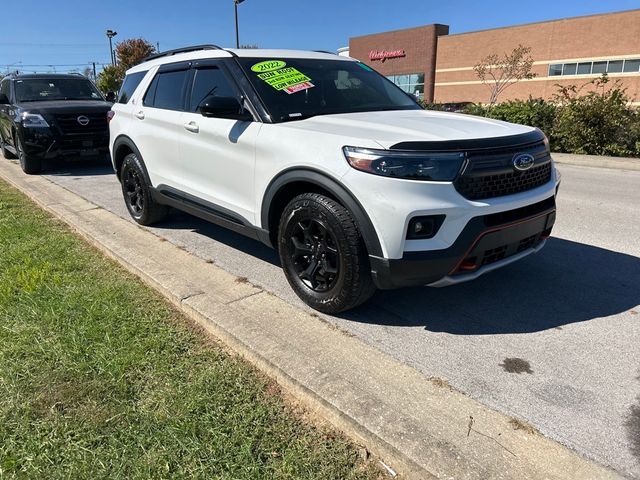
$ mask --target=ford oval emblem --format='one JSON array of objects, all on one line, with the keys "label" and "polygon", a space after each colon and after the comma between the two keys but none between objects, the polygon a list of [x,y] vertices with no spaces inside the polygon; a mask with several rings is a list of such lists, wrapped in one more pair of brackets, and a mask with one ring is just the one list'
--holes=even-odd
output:
[{"label": "ford oval emblem", "polygon": [[89,118],[83,115],[77,117],[77,121],[81,126],[85,126],[89,124],[90,120]]},{"label": "ford oval emblem", "polygon": [[512,162],[515,169],[521,171],[525,171],[531,168],[535,164],[535,159],[533,155],[525,153],[519,153],[521,154],[516,154],[513,158]]}]

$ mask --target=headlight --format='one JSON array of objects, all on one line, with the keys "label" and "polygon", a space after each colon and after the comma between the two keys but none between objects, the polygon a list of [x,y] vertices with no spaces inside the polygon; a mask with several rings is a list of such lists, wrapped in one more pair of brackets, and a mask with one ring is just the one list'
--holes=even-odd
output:
[{"label": "headlight", "polygon": [[461,169],[466,155],[461,152],[433,152],[381,150],[344,146],[343,151],[346,159],[353,168],[366,172],[378,175],[397,178],[431,181],[453,181]]},{"label": "headlight", "polygon": [[42,115],[38,114],[28,113],[26,112],[22,114],[22,123],[23,127],[27,128],[34,127],[49,127],[48,123],[45,120]]}]

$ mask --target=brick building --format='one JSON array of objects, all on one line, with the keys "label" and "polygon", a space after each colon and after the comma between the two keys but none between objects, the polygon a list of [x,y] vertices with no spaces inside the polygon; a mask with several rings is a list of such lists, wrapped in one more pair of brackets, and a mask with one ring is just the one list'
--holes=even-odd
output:
[{"label": "brick building", "polygon": [[478,79],[472,67],[484,57],[494,53],[500,55],[510,52],[520,44],[532,48],[535,78],[522,81],[507,88],[499,100],[534,97],[550,98],[557,90],[556,84],[581,85],[607,71],[611,79],[619,80],[627,89],[627,93],[634,103],[640,105],[640,9],[628,11],[565,19],[450,35],[448,26],[437,24],[352,38],[349,45],[350,55],[362,61],[388,77],[409,93],[415,94],[428,101],[444,102],[488,102],[490,89]]}]

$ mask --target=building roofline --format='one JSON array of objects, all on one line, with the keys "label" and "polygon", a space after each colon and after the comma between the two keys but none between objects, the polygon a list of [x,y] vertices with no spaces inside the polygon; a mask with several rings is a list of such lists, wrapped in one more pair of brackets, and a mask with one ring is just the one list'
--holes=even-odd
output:
[{"label": "building roofline", "polygon": [[398,29],[381,32],[373,33],[350,37],[349,40],[365,38],[366,37],[375,36],[385,34],[415,30],[423,29],[429,27],[445,27],[450,28],[449,25],[437,23],[432,23],[434,24],[429,24],[418,26]]},{"label": "building roofline", "polygon": [[600,17],[635,12],[640,12],[640,9],[629,9],[618,11],[592,14],[554,19],[504,26],[470,31],[450,34],[447,35],[448,37],[466,35],[490,31],[521,27],[558,22],[572,20],[584,19],[594,17]]}]

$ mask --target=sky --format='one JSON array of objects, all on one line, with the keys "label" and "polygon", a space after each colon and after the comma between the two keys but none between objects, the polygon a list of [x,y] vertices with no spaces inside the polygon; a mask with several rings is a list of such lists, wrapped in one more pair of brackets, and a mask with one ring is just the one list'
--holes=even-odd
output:
[{"label": "sky", "polygon": [[[109,43],[104,31],[111,29],[119,32],[114,41],[142,37],[153,43],[159,42],[161,51],[196,44],[210,43],[232,47],[235,43],[233,0],[69,0],[5,0],[1,10],[3,21],[0,30],[0,71],[4,72],[18,68],[23,71],[52,71],[55,64],[55,71],[81,70],[91,62],[98,62],[98,67],[109,62]],[[289,48],[333,51],[348,44],[349,37],[434,23],[450,25],[450,34],[569,17],[640,8],[640,0],[538,0],[534,2],[516,2],[512,0],[324,0],[317,2],[297,0],[246,0],[239,5],[240,43],[247,45],[257,45],[261,48]]]}]

